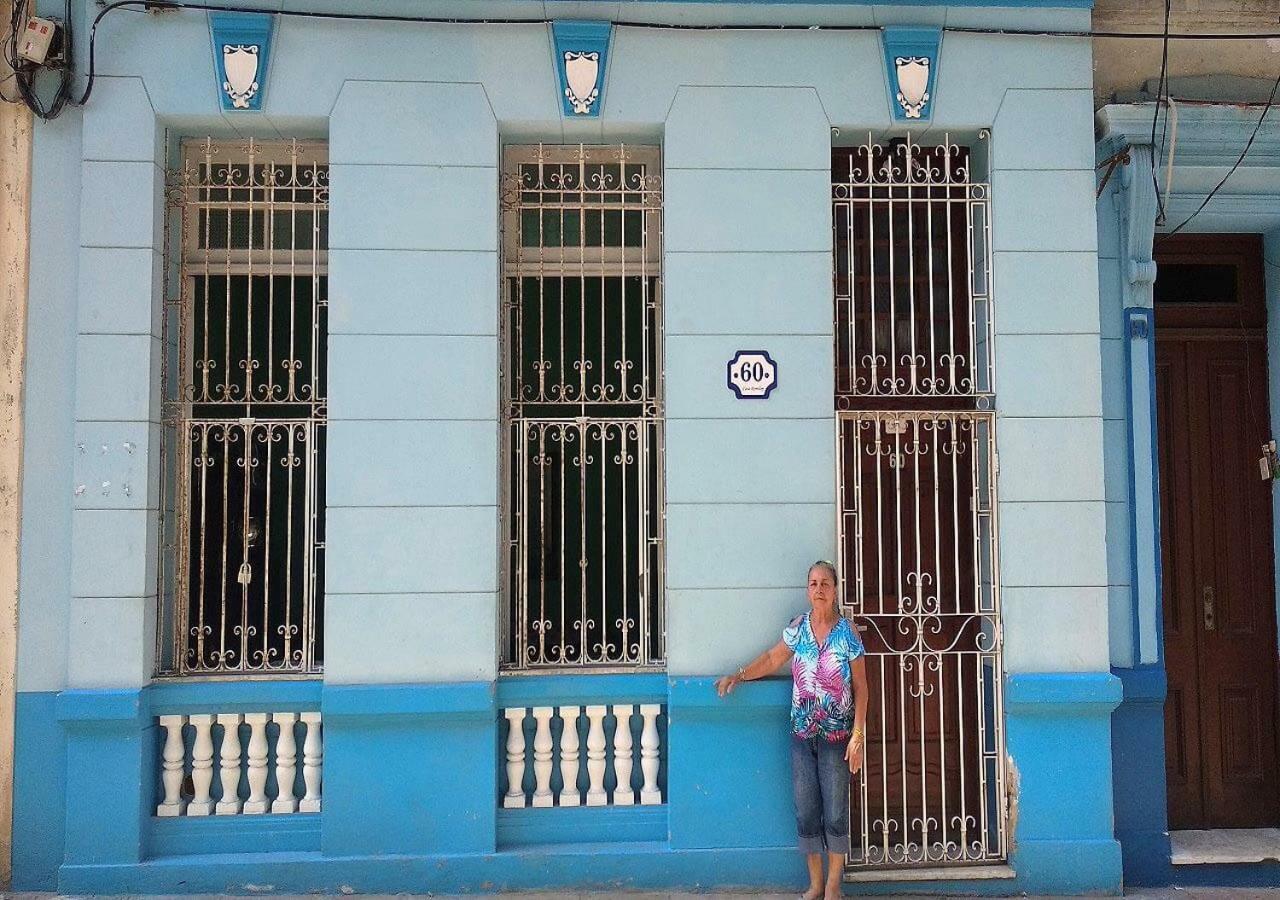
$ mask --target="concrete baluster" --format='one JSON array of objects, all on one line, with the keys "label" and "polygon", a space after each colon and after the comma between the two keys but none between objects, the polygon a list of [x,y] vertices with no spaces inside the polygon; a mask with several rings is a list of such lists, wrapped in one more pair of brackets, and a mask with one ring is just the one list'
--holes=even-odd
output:
[{"label": "concrete baluster", "polygon": [[503,800],[503,807],[508,808],[522,808],[526,806],[526,799],[523,787],[523,781],[525,766],[525,741],[523,731],[523,722],[526,712],[524,708],[504,709],[504,714],[509,723],[509,731],[506,745],[508,789]]},{"label": "concrete baluster", "polygon": [[276,747],[276,769],[277,795],[271,805],[271,813],[292,813],[298,811],[298,801],[294,794],[294,785],[297,768],[297,749],[294,731],[294,725],[298,718],[298,713],[273,713],[272,720],[280,727]]},{"label": "concrete baluster", "polygon": [[166,737],[163,749],[163,769],[162,780],[164,791],[164,796],[156,811],[156,816],[167,817],[182,816],[186,809],[186,803],[181,796],[181,787],[184,773],[185,753],[182,732],[187,717],[180,715],[159,716],[159,722],[166,732]]},{"label": "concrete baluster", "polygon": [[554,803],[554,795],[551,789],[551,782],[553,747],[550,723],[554,712],[554,707],[533,707],[533,715],[536,721],[536,730],[534,742],[534,769],[536,784],[532,799],[532,807],[551,807]]},{"label": "concrete baluster", "polygon": [[305,793],[299,804],[299,811],[306,813],[318,813],[321,809],[321,791],[323,752],[321,725],[321,714],[317,712],[303,712],[300,717],[306,728],[303,752],[303,774]]},{"label": "concrete baluster", "polygon": [[633,768],[633,741],[630,728],[630,719],[635,707],[626,703],[612,706],[616,722],[614,737],[614,769],[617,782],[613,795],[613,804],[619,806],[635,805],[635,793],[631,783],[631,776]]},{"label": "concrete baluster", "polygon": [[580,710],[578,706],[563,706],[558,709],[564,726],[560,744],[560,766],[563,785],[559,797],[559,805],[563,807],[581,805],[581,796],[577,785],[579,770],[579,740],[577,726]]},{"label": "concrete baluster", "polygon": [[223,736],[220,751],[220,781],[222,789],[222,797],[216,805],[215,811],[216,815],[232,815],[241,813],[242,803],[238,795],[242,761],[241,756],[242,750],[238,732],[242,718],[241,714],[228,713],[216,715],[216,722],[223,726]]},{"label": "concrete baluster", "polygon": [[203,714],[190,716],[188,720],[195,728],[196,734],[192,752],[192,779],[194,795],[187,808],[187,816],[207,816],[213,814],[214,806],[211,796],[213,746],[212,739],[212,726],[216,717],[212,715]]},{"label": "concrete baluster", "polygon": [[586,713],[590,724],[587,741],[587,767],[589,778],[589,788],[587,794],[587,806],[602,806],[608,804],[608,795],[604,787],[604,780],[606,765],[605,753],[606,743],[604,728],[604,720],[607,713],[607,707],[603,705],[586,706]]},{"label": "concrete baluster", "polygon": [[641,764],[644,780],[640,795],[641,805],[656,805],[662,803],[662,796],[658,783],[660,748],[660,738],[657,726],[657,718],[661,710],[660,704],[642,704],[639,709],[644,723],[641,739]]},{"label": "concrete baluster", "polygon": [[248,759],[247,774],[250,795],[243,807],[244,814],[262,814],[268,812],[269,804],[265,791],[268,772],[267,768],[268,750],[266,728],[270,713],[251,713],[244,715],[244,720],[251,728],[247,755]]}]

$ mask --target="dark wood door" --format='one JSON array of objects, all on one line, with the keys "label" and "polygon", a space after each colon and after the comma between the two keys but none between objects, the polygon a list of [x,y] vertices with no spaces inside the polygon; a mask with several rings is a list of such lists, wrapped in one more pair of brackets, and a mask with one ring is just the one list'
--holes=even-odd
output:
[{"label": "dark wood door", "polygon": [[1169,686],[1165,718],[1170,828],[1266,827],[1280,822],[1277,770],[1277,669],[1271,497],[1272,484],[1260,475],[1261,445],[1270,439],[1265,343],[1259,258],[1252,240],[1181,241],[1161,262],[1165,269],[1157,294],[1157,411],[1161,480],[1165,655]]}]

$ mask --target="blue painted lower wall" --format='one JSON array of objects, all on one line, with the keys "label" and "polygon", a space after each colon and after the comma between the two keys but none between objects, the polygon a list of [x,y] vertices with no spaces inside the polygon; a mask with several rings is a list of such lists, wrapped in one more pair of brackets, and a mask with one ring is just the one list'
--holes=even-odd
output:
[{"label": "blue painted lower wall", "polygon": [[[771,680],[745,685],[728,698],[717,698],[711,678],[651,679],[624,687],[638,700],[664,699],[668,709],[668,793],[662,807],[498,811],[499,711],[504,705],[554,701],[545,685],[456,684],[284,687],[281,703],[321,706],[325,727],[324,804],[319,815],[239,817],[234,820],[158,820],[151,815],[158,784],[155,713],[264,703],[272,687],[224,685],[161,686],[134,691],[78,691],[24,698],[20,757],[22,865],[16,886],[74,893],[174,893],[267,890],[278,892],[484,892],[508,889],[796,889],[805,883],[804,861],[795,848],[787,742],[788,681]],[[1006,725],[1017,823],[1010,850],[1011,880],[912,882],[912,891],[970,894],[1118,892],[1121,880],[1120,849],[1112,830],[1111,712],[1120,699],[1120,683],[1108,673],[1012,675],[1006,682]],[[900,894],[903,883],[859,884],[858,892]]]},{"label": "blue painted lower wall", "polygon": [[1112,723],[1112,748],[1116,834],[1122,845],[1125,883],[1132,886],[1165,885],[1173,878],[1168,831],[1165,760],[1164,705],[1167,684],[1164,669],[1158,666],[1113,670],[1123,684],[1123,701],[1114,713]]},{"label": "blue painted lower wall", "polygon": [[14,889],[31,891],[56,891],[58,882],[58,869],[64,854],[66,743],[62,729],[56,717],[57,692],[17,692],[15,707],[14,814],[12,861]]}]

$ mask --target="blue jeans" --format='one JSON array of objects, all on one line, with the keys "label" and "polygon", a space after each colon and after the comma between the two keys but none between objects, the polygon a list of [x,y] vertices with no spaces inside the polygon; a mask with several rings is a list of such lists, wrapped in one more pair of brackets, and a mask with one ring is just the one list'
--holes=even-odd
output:
[{"label": "blue jeans", "polygon": [[796,813],[799,849],[804,853],[847,852],[849,836],[850,773],[844,755],[847,748],[847,741],[830,742],[821,737],[803,738],[792,735],[791,752],[794,800]]}]

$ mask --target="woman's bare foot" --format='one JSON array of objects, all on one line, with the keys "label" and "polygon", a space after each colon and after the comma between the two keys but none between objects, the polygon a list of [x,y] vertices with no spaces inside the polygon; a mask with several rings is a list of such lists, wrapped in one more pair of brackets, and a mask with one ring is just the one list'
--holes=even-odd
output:
[{"label": "woman's bare foot", "polygon": [[822,896],[826,900],[842,900],[843,896],[841,888],[841,882],[832,883],[828,882],[825,887],[825,891]]},{"label": "woman's bare foot", "polygon": [[823,887],[811,885],[802,896],[803,900],[819,900],[826,896]]}]

